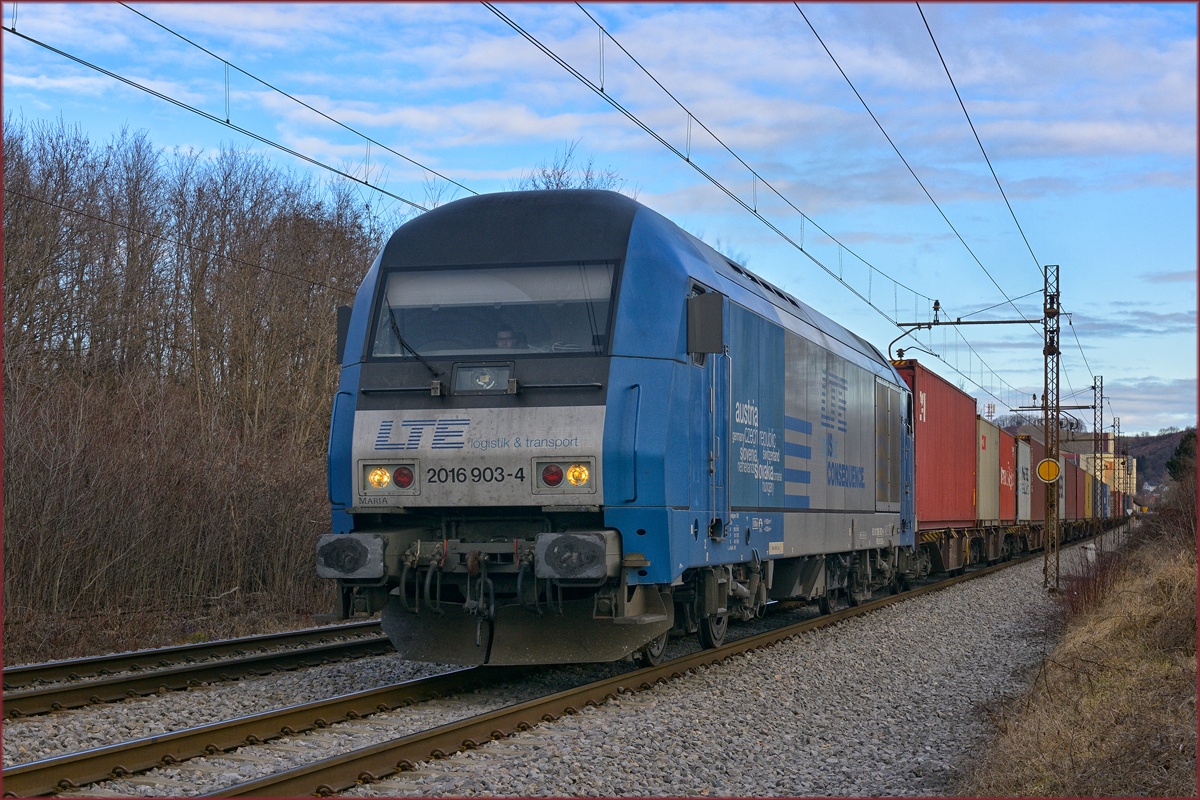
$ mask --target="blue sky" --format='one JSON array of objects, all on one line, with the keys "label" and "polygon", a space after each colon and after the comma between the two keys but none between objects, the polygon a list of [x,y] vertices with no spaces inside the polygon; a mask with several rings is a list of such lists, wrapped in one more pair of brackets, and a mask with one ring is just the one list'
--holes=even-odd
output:
[{"label": "blue sky", "polygon": [[[1025,315],[1039,314],[1041,279],[1036,263],[1058,263],[1071,327],[1064,326],[1064,394],[1088,388],[1099,373],[1125,433],[1196,424],[1196,348],[1196,6],[1181,4],[932,4],[921,6],[1037,260],[1027,250],[974,139],[915,4],[800,4],[806,16],[967,245],[960,242],[872,121],[793,5],[583,5],[692,114],[804,214],[804,250],[876,304],[879,314],[489,11],[478,4],[135,4],[144,14],[350,126],[479,192],[506,190],[524,173],[576,140],[576,153],[619,172],[640,200],[883,348],[900,332],[884,318],[926,319],[932,297],[956,317],[1005,301],[975,257],[1012,299]],[[146,129],[155,145],[211,152],[224,144],[253,148],[298,171],[321,170],[4,32],[3,70],[4,113],[77,123],[98,142],[123,128]],[[118,4],[18,4],[17,31],[223,118],[226,104],[224,65]],[[417,202],[428,203],[431,176],[232,70],[229,97],[231,122]],[[608,39],[603,50],[604,91],[799,244],[802,220],[694,123],[689,149],[687,114]],[[921,340],[948,363],[917,355],[986,403],[997,401],[959,373],[967,373],[1004,403],[1024,403],[1041,388],[1040,336],[1024,325],[938,330]],[[576,5],[505,4],[498,8],[592,82],[600,83],[600,38],[595,23]],[[399,203],[364,186],[363,195],[399,211]],[[1001,306],[974,318],[1013,317],[1013,307]],[[14,5],[3,4],[4,26],[13,26]]]}]

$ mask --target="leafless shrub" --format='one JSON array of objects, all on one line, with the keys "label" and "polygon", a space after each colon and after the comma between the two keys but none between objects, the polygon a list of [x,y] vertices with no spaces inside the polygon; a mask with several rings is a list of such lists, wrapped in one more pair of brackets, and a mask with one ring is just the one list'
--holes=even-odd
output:
[{"label": "leafless shrub", "polygon": [[63,379],[33,385],[11,382],[6,390],[4,590],[5,617],[18,619],[43,612],[68,618],[152,608],[186,616],[220,597],[242,602],[254,595],[270,598],[275,607],[305,614],[328,607],[328,589],[312,572],[312,548],[328,512],[322,461],[282,440],[273,449],[245,443],[210,414],[207,419],[196,414],[191,395],[184,388],[123,376],[119,383],[106,376],[79,383]]},{"label": "leafless shrub", "polygon": [[[230,608],[256,608],[264,615],[328,609],[329,589],[313,577],[313,536],[327,527],[325,445],[338,368],[333,362],[335,306],[348,301],[390,230],[346,183],[317,184],[272,166],[253,153],[226,148],[214,157],[157,150],[143,133],[120,132],[101,145],[65,123],[27,123],[9,116],[4,121],[4,592],[6,620],[111,616],[133,609],[200,609],[217,596]],[[20,627],[7,630],[6,650],[19,646]]]},{"label": "leafless shrub", "polygon": [[1123,553],[1111,551],[1094,552],[1093,556],[1076,561],[1063,572],[1060,587],[1060,595],[1062,602],[1062,609],[1067,621],[1097,607],[1110,592],[1119,575],[1123,559]]}]

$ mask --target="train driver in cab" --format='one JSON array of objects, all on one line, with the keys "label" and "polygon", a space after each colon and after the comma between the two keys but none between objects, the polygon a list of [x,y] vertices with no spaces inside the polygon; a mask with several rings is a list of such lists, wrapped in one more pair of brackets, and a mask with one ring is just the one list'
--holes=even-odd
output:
[{"label": "train driver in cab", "polygon": [[524,336],[516,332],[513,325],[503,324],[497,328],[495,336],[495,347],[503,349],[526,349],[528,346]]}]

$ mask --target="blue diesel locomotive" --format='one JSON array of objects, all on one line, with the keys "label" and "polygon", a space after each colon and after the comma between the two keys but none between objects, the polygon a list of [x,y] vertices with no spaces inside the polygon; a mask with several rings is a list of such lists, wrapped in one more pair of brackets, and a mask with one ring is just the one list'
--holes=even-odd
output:
[{"label": "blue diesel locomotive", "polygon": [[339,310],[340,383],[334,406],[328,454],[332,531],[317,541],[317,573],[338,582],[342,616],[382,611],[383,628],[399,652],[411,659],[460,664],[521,664],[661,658],[669,634],[696,634],[707,647],[721,643],[730,617],[750,619],[774,599],[800,599],[828,606],[836,594],[855,604],[879,589],[901,586],[915,576],[911,394],[903,380],[876,348],[724,256],[647,207],[617,193],[589,189],[501,193],[458,200],[419,216],[396,230],[368,272],[351,307]]}]

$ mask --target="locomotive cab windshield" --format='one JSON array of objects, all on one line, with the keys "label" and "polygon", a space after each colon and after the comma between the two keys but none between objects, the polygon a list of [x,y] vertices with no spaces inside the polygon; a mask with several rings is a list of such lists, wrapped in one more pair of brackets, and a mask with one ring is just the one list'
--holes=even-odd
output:
[{"label": "locomotive cab windshield", "polygon": [[379,297],[370,352],[374,358],[411,357],[405,344],[426,358],[504,358],[543,354],[572,354],[601,355],[606,354],[616,266],[614,262],[580,263],[554,265],[466,267],[394,270],[387,273]]}]

